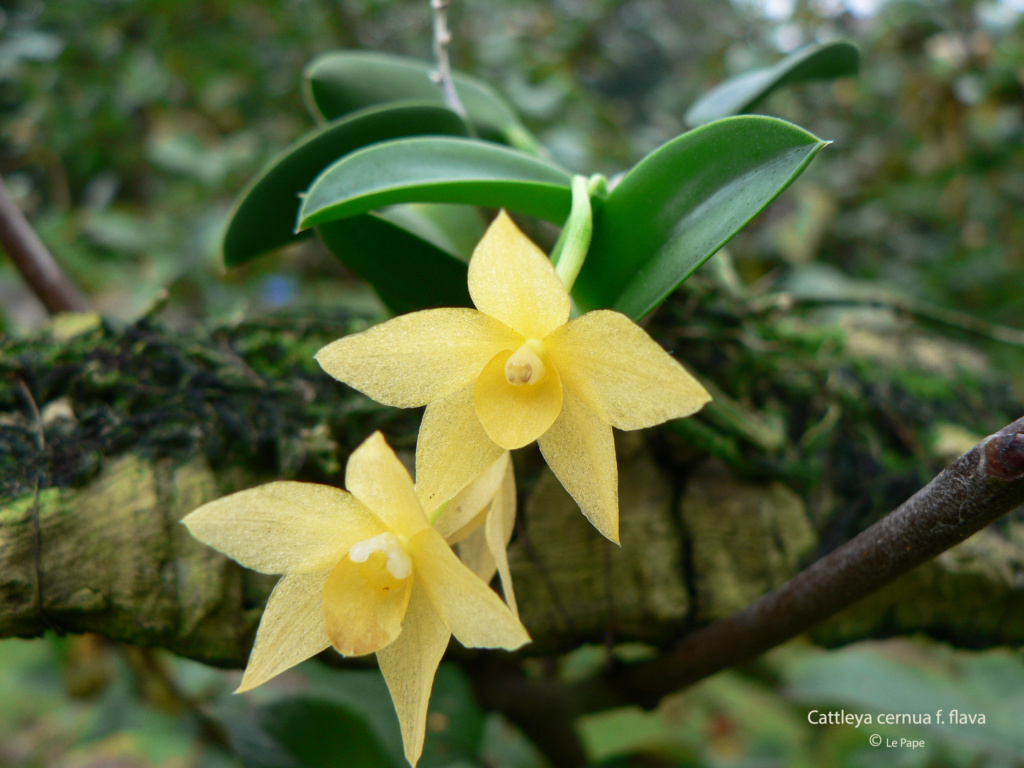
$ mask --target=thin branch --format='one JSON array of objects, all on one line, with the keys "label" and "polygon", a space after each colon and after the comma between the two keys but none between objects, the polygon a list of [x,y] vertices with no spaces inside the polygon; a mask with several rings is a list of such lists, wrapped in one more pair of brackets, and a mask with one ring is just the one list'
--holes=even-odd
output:
[{"label": "thin branch", "polygon": [[630,702],[653,707],[662,696],[692,684],[722,670],[744,662],[800,634],[959,543],[1024,503],[1024,417],[979,443],[893,512],[745,609],[687,635],[674,649],[655,660],[619,668],[610,674],[576,685],[571,693],[580,714]]},{"label": "thin branch", "polygon": [[0,242],[33,291],[50,313],[65,311],[86,311],[88,307],[85,301],[61,270],[47,249],[10,196],[4,182],[0,178]]},{"label": "thin branch", "polygon": [[449,57],[449,48],[452,36],[447,24],[447,9],[450,4],[450,0],[430,0],[433,17],[433,49],[438,69],[430,76],[441,88],[447,105],[468,122],[468,114],[455,88],[452,78]]}]

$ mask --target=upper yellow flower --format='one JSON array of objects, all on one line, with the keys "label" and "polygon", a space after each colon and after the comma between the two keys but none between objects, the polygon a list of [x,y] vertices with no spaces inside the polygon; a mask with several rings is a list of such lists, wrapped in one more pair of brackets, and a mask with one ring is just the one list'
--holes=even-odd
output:
[{"label": "upper yellow flower", "polygon": [[428,509],[452,497],[505,451],[537,441],[549,466],[599,532],[618,541],[617,475],[612,427],[630,431],[694,413],[711,398],[701,385],[630,319],[617,312],[599,309],[569,321],[571,299],[549,259],[502,212],[488,229],[469,262],[468,289],[477,310],[461,308],[427,310],[401,316],[325,346],[316,357],[327,373],[385,404],[398,407],[428,406],[420,429],[416,458],[417,476],[432,478],[420,493]]},{"label": "upper yellow flower", "polygon": [[282,575],[268,600],[238,693],[252,688],[332,645],[349,657],[375,652],[397,710],[407,758],[414,766],[421,753],[429,697],[434,675],[453,633],[465,646],[516,649],[530,640],[527,632],[497,595],[462,563],[428,521],[408,473],[378,431],[352,453],[345,472],[348,492],[321,484],[276,481],[208,503],[183,519],[193,536],[253,570]]}]

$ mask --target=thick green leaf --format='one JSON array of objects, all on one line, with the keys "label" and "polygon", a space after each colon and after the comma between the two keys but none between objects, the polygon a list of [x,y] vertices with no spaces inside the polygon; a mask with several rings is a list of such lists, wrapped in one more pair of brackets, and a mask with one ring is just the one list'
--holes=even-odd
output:
[{"label": "thick green leaf", "polygon": [[439,667],[434,683],[429,710],[435,727],[429,728],[419,768],[446,768],[458,765],[472,766],[479,765],[480,750],[484,729],[484,716],[474,698],[471,684],[464,671],[454,664],[446,663]]},{"label": "thick green leaf", "polygon": [[401,764],[388,755],[358,709],[324,698],[303,696],[282,698],[258,708],[246,728],[239,727],[237,720],[229,729],[233,746],[246,765],[252,768],[333,768],[343,763],[348,768],[398,768]]},{"label": "thick green leaf", "polygon": [[[384,53],[341,51],[320,56],[307,67],[305,74],[305,91],[311,111],[329,120],[367,106],[395,100],[415,99],[445,105],[441,88],[431,80],[431,73],[437,68],[434,63]],[[526,129],[510,106],[486,82],[459,72],[452,72],[452,78],[455,88],[472,123],[484,137],[499,139],[524,150],[536,152],[539,145],[536,140]]]},{"label": "thick green leaf", "polygon": [[370,283],[388,308],[396,314],[443,306],[471,306],[467,285],[467,264],[426,240],[373,214],[365,214],[322,224],[316,228],[317,234],[332,253],[353,273]]},{"label": "thick green leaf", "polygon": [[[479,765],[481,744],[484,736],[484,717],[473,697],[472,688],[465,673],[456,665],[443,662],[437,671],[430,700],[427,730],[423,753],[419,763],[420,768],[465,767]],[[385,749],[401,759],[402,745],[398,722],[388,689],[378,671],[341,671],[314,667],[306,670],[312,677],[308,695],[334,702],[362,715]]]},{"label": "thick green leaf", "polygon": [[474,249],[484,235],[486,222],[480,210],[472,206],[422,203],[393,206],[377,213],[381,218],[403,228],[462,260],[468,262]]},{"label": "thick green leaf", "polygon": [[307,679],[309,696],[330,701],[358,713],[364,717],[370,729],[391,757],[391,762],[406,766],[400,728],[392,699],[385,682],[378,670],[336,670],[321,664],[307,664],[303,670]]},{"label": "thick green leaf", "polygon": [[222,241],[222,251],[226,266],[237,265],[296,240],[295,227],[299,205],[299,196],[325,168],[342,156],[373,143],[403,137],[428,134],[465,135],[467,131],[462,120],[452,111],[435,105],[409,103],[362,110],[305,137],[272,161],[238,198]]},{"label": "thick green leaf", "polygon": [[811,45],[798,50],[772,66],[751,71],[725,81],[696,101],[685,114],[685,122],[693,127],[725,117],[749,111],[756,103],[781,86],[816,79],[833,79],[856,75],[859,70],[860,57],[858,49],[851,42],[836,41],[827,43]]},{"label": "thick green leaf", "polygon": [[304,228],[397,204],[421,202],[458,203],[508,209],[561,224],[569,213],[571,174],[552,163],[493,143],[468,139],[427,137],[397,140],[378,144],[348,155],[330,167],[317,178],[304,199],[300,212],[300,226]]},{"label": "thick green leaf", "polygon": [[826,143],[786,121],[765,117],[743,116],[725,119],[689,132],[658,148],[635,166],[595,210],[594,232],[590,252],[576,283],[574,295],[581,309],[614,308],[638,320],[652,309],[790,184]]}]

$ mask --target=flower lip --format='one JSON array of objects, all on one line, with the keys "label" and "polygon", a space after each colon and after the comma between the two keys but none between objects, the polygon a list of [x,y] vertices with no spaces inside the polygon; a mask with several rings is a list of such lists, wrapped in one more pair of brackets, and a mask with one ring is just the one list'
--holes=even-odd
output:
[{"label": "flower lip", "polygon": [[543,344],[536,339],[529,339],[506,360],[504,372],[506,380],[514,386],[538,384],[546,376],[546,367],[543,357]]},{"label": "flower lip", "polygon": [[398,537],[394,533],[385,532],[375,536],[358,542],[349,549],[348,556],[355,563],[365,563],[373,553],[380,552],[386,556],[386,568],[395,579],[406,579],[412,574],[412,561]]}]

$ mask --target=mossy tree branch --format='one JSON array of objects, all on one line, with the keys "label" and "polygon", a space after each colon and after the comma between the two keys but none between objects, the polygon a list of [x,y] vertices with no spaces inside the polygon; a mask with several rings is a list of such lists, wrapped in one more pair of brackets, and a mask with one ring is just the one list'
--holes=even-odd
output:
[{"label": "mossy tree branch", "polygon": [[[324,375],[311,359],[317,348],[364,322],[342,317],[324,320],[278,318],[186,333],[171,333],[148,318],[123,328],[81,317],[38,338],[6,341],[0,356],[0,637],[36,635],[44,631],[98,632],[133,644],[162,647],[219,666],[242,667],[272,579],[247,572],[191,539],[177,520],[208,499],[273,478],[288,477],[341,484],[346,455],[373,429],[383,428],[400,451],[412,452],[418,413],[380,408]],[[845,604],[968,536],[995,513],[1020,502],[1020,440],[1005,431],[959,461],[892,516],[782,587],[810,558],[843,513],[815,520],[787,469],[804,461],[795,448],[772,480],[762,459],[755,477],[743,476],[752,455],[730,467],[669,432],[619,435],[623,547],[619,550],[595,534],[534,452],[516,454],[522,503],[519,533],[509,553],[524,619],[535,640],[529,653],[558,653],[588,642],[641,641],[663,649],[655,666],[627,667],[574,687],[524,678],[516,661],[474,660],[486,703],[526,722],[548,703],[567,714],[625,701],[651,702],[664,692],[780,641],[842,605],[813,598],[822,588]],[[973,646],[1024,642],[1024,592],[1016,577],[1024,563],[1024,539],[1019,522],[985,533],[884,587],[870,611],[849,611],[814,632],[831,643],[893,633],[921,631]],[[782,589],[731,618],[714,623],[774,588]],[[827,412],[803,417],[819,436]],[[805,450],[822,460],[822,442],[807,439]],[[898,612],[908,592],[914,593],[914,613]],[[729,347],[714,339],[709,345],[719,359]],[[805,360],[800,387],[812,370]],[[714,376],[713,360],[699,369]]]}]

